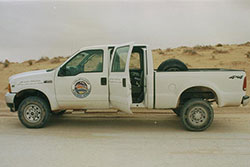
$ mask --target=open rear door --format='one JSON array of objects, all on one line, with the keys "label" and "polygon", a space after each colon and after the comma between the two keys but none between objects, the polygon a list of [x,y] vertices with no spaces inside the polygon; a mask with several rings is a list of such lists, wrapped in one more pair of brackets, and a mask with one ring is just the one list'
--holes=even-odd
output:
[{"label": "open rear door", "polygon": [[133,43],[127,43],[129,44],[124,44],[116,47],[113,53],[110,70],[109,79],[110,97],[110,101],[113,107],[125,112],[128,113],[132,114],[130,107],[132,103],[131,91],[131,87],[129,71],[129,63],[132,50],[133,46]]}]

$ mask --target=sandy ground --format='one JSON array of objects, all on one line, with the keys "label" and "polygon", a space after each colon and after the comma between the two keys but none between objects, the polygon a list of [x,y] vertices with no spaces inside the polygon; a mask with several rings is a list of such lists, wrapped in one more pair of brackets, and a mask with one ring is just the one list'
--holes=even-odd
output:
[{"label": "sandy ground", "polygon": [[237,166],[244,167],[248,167],[250,162],[250,118],[249,109],[245,108],[229,108],[227,109],[216,109],[215,119],[212,125],[207,131],[201,132],[193,132],[185,131],[181,125],[179,118],[169,111],[163,114],[142,114],[138,113],[133,116],[129,116],[124,114],[83,114],[79,113],[75,114],[66,114],[60,117],[52,117],[47,127],[40,129],[28,129],[23,127],[17,118],[15,113],[10,113],[6,114],[6,111],[0,111],[0,166],[8,167],[17,166],[51,166],[55,167],[64,166],[104,167],[117,166],[149,167],[188,166],[193,167],[208,166],[233,167]]}]

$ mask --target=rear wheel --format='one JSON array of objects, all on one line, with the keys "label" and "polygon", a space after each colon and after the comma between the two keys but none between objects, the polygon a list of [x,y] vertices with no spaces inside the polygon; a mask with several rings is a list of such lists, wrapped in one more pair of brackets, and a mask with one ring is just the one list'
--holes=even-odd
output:
[{"label": "rear wheel", "polygon": [[214,116],[213,108],[211,106],[207,101],[200,99],[192,99],[188,101],[187,101],[181,109],[181,121],[184,126],[187,130],[194,131],[202,131],[206,129],[212,124]]},{"label": "rear wheel", "polygon": [[19,119],[23,125],[29,128],[40,128],[44,126],[45,126],[51,115],[49,106],[47,102],[41,98],[33,96],[31,97],[29,97],[23,100],[20,105],[18,111],[18,115]]}]

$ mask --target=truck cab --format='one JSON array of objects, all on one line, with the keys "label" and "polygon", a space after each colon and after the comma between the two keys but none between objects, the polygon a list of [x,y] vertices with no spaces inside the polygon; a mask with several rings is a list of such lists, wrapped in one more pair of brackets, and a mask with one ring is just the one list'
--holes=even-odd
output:
[{"label": "truck cab", "polygon": [[144,62],[147,61],[147,45],[135,45],[128,43],[129,44],[120,45],[115,48],[112,45],[108,46],[102,46],[83,48],[58,68],[55,71],[55,93],[58,105],[62,109],[106,109],[111,107],[115,107],[122,111],[132,114],[131,107],[147,107],[151,105],[148,102],[148,91],[146,85],[147,80],[152,81],[152,79],[147,79],[148,75],[148,64]]}]

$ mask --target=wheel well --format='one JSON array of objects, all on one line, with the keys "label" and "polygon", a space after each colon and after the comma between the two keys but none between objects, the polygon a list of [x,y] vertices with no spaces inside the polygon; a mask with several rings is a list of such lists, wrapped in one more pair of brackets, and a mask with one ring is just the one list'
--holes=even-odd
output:
[{"label": "wheel well", "polygon": [[46,95],[42,92],[38,90],[32,89],[26,89],[28,90],[23,90],[17,93],[14,99],[15,110],[17,111],[19,107],[19,106],[24,99],[28,97],[33,96],[39,97],[46,101],[48,103],[50,110],[51,108],[50,103]]},{"label": "wheel well", "polygon": [[206,100],[210,102],[216,102],[218,105],[218,99],[216,94],[215,91],[214,92],[211,88],[200,86],[195,86],[197,87],[192,87],[187,89],[180,95],[179,100],[179,105],[181,105],[185,103],[187,101],[194,98],[198,98]]}]

